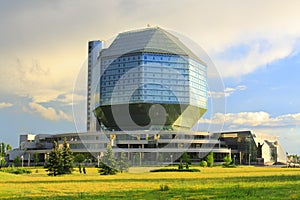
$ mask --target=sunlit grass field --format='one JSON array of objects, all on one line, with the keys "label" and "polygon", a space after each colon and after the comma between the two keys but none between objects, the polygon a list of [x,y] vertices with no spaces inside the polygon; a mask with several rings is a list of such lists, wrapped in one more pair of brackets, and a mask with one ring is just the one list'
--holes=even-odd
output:
[{"label": "sunlit grass field", "polygon": [[[149,170],[154,168],[138,167],[136,168],[130,168],[129,172],[110,176],[100,176],[97,172],[97,168],[87,168],[87,175],[81,174],[76,171],[71,175],[52,177],[47,176],[45,169],[38,168],[38,173],[33,167],[32,174],[27,175],[17,175],[0,172],[0,198],[5,199],[281,199],[300,199],[300,168],[283,168],[249,167],[225,168],[220,167],[206,168],[200,168],[201,172],[176,172],[150,173]],[[167,185],[169,190],[165,191],[161,191],[160,186]],[[198,168],[194,166],[191,168]]]}]

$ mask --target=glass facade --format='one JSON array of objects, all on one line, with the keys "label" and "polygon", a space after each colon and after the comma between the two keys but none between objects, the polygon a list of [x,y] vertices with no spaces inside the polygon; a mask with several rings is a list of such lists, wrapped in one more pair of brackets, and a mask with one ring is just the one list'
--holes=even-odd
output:
[{"label": "glass facade", "polygon": [[89,41],[88,46],[88,67],[87,88],[87,131],[94,131],[98,130],[96,117],[94,116],[93,111],[95,107],[99,106],[99,91],[96,90],[100,74],[100,69],[99,69],[97,64],[99,53],[103,47],[103,41],[97,40],[95,41]]},{"label": "glass facade", "polygon": [[190,104],[198,107],[207,108],[206,66],[185,56],[167,54],[151,53],[139,53],[137,54],[124,55],[116,58],[102,58],[101,63],[101,70],[102,74],[100,84],[100,105],[124,104],[129,103],[146,103],[169,104]]},{"label": "glass facade", "polygon": [[100,69],[100,99],[99,105],[94,111],[99,121],[106,128],[112,130],[150,130],[157,129],[172,130],[184,128],[189,130],[207,110],[207,65],[198,57],[175,36],[160,28],[159,27],[146,29],[126,32],[119,34],[108,48],[102,50],[99,57]]}]

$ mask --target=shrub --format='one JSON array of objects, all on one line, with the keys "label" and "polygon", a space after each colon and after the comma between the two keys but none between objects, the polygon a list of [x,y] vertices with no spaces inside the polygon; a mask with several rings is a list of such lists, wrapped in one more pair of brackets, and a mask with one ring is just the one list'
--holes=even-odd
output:
[{"label": "shrub", "polygon": [[33,173],[29,170],[24,168],[18,168],[10,167],[8,168],[4,169],[6,170],[1,170],[1,171],[14,174],[29,174]]},{"label": "shrub", "polygon": [[178,170],[182,170],[183,168],[183,164],[181,162],[178,166]]},{"label": "shrub", "polygon": [[168,185],[162,185],[164,184],[160,185],[160,191],[168,191],[170,189]]},{"label": "shrub", "polygon": [[213,152],[211,152],[207,155],[206,159],[207,165],[208,167],[212,167],[214,164],[214,156]]},{"label": "shrub", "polygon": [[187,162],[185,166],[187,170],[188,168],[189,170],[189,164]]},{"label": "shrub", "polygon": [[224,162],[223,166],[225,167],[229,167],[229,166],[232,161],[231,157],[229,156],[231,155],[226,155],[224,158]]},{"label": "shrub", "polygon": [[207,167],[207,162],[204,160],[203,159],[200,163],[200,166],[203,167]]}]

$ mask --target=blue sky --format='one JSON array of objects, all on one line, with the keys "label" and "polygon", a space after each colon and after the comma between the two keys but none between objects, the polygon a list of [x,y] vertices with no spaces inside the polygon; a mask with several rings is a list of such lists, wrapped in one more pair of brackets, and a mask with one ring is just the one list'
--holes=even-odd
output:
[{"label": "blue sky", "polygon": [[[0,6],[0,140],[17,147],[19,133],[55,133],[76,131],[72,108],[80,109],[85,97],[79,87],[84,85],[84,80],[76,81],[87,58],[87,41],[97,39],[108,40],[119,32],[146,27],[147,24],[173,30],[190,38],[202,47],[210,57],[222,77],[224,88],[218,91],[211,88],[210,95],[217,100],[221,95],[226,95],[226,113],[208,113],[198,122],[203,124],[216,123],[223,123],[225,117],[224,130],[241,130],[248,129],[258,132],[277,136],[287,152],[300,154],[300,99],[299,95],[300,51],[299,1],[288,1],[270,0],[262,1],[202,1],[192,0],[182,1],[178,0],[168,1],[149,0],[141,1],[134,0],[100,1],[70,1],[2,0]],[[73,92],[75,84],[77,91]]]}]

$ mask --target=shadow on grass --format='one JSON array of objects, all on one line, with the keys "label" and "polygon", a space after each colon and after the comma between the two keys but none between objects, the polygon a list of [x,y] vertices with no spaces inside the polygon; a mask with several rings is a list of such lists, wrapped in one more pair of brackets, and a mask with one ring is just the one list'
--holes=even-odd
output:
[{"label": "shadow on grass", "polygon": [[[51,180],[45,180],[37,181],[39,180],[29,181],[22,181],[18,180],[14,181],[7,181],[4,183],[11,184],[28,184],[51,183],[79,183],[92,182],[90,183],[97,182],[104,182],[102,183],[117,182],[123,183],[130,182],[150,182],[159,180],[160,181],[172,182],[173,181],[185,181],[193,183],[194,182],[198,182],[199,184],[200,179],[198,178],[166,178],[154,179],[150,179],[142,178],[144,179],[134,178],[125,178],[105,179],[96,179],[90,178],[92,179],[72,180],[74,179],[67,180],[68,176],[66,175],[64,180],[59,180],[55,179]],[[263,182],[282,181],[280,182],[289,181],[299,181],[300,179],[300,175],[280,175],[278,176],[266,176],[236,177],[223,177],[224,181],[233,182]],[[219,178],[201,178],[201,183],[207,183],[211,182],[218,181],[221,179]]]},{"label": "shadow on grass", "polygon": [[88,193],[74,193],[74,195],[64,196],[58,196],[30,197],[25,197],[21,196],[16,198],[21,200],[30,199],[34,200],[43,199],[55,199],[59,200],[72,199],[99,199],[103,200],[120,199],[126,199],[130,200],[139,199],[151,199],[155,200],[176,199],[187,199],[191,200],[202,199],[218,199],[222,200],[229,199],[247,199],[251,200],[262,199],[274,200],[293,199],[300,199],[299,184],[292,187],[289,185],[283,185],[271,187],[258,187],[254,188],[244,187],[240,187],[238,184],[232,187],[226,187],[226,185],[222,188],[205,188],[195,189],[175,188],[171,188],[167,191],[160,191],[158,186],[157,189],[141,190],[120,191],[110,192],[104,192],[92,194]]}]

